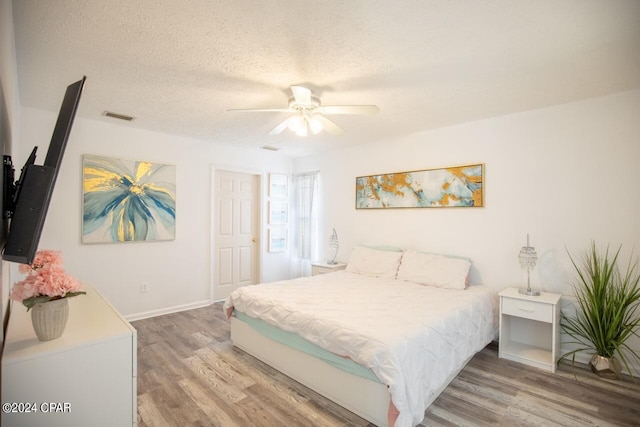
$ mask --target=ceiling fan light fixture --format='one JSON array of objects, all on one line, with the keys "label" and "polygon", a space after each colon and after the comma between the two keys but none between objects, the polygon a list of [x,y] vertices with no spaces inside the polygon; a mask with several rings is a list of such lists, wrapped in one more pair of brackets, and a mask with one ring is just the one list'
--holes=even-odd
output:
[{"label": "ceiling fan light fixture", "polygon": [[313,95],[310,89],[300,86],[290,86],[293,96],[289,98],[288,108],[246,109],[231,109],[227,111],[262,112],[270,112],[289,113],[293,115],[283,120],[276,126],[267,133],[270,135],[278,135],[286,129],[290,130],[299,136],[306,137],[310,130],[314,135],[324,131],[333,136],[337,136],[345,133],[342,129],[325,116],[332,114],[350,115],[357,114],[378,114],[379,108],[375,105],[346,105],[322,106],[319,97]]}]

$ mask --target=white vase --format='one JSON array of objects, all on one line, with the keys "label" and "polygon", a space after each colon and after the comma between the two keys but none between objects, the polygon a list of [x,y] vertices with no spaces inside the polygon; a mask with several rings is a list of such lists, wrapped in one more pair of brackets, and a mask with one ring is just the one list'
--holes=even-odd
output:
[{"label": "white vase", "polygon": [[67,297],[60,299],[42,303],[38,303],[33,306],[31,310],[31,317],[34,330],[39,340],[44,341],[52,340],[60,337],[64,331],[67,322],[69,310]]},{"label": "white vase", "polygon": [[590,364],[592,371],[602,378],[613,379],[620,379],[621,369],[622,368],[620,362],[614,357],[606,357],[595,354],[590,360]]}]

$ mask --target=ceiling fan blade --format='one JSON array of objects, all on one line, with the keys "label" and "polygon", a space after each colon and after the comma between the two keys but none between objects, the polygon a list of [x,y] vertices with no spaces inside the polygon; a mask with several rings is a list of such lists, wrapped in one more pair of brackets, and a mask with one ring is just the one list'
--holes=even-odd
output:
[{"label": "ceiling fan blade", "polygon": [[291,86],[292,93],[297,104],[306,105],[311,104],[311,90],[301,86]]},{"label": "ceiling fan blade", "polygon": [[357,114],[370,115],[379,113],[379,108],[375,105],[343,105],[341,106],[323,106],[318,109],[321,113],[326,114]]},{"label": "ceiling fan blade", "polygon": [[288,127],[289,118],[287,118],[279,124],[268,133],[268,135],[275,135],[279,134],[283,131]]},{"label": "ceiling fan blade", "polygon": [[295,112],[297,111],[292,109],[286,108],[274,108],[272,109],[228,109],[227,112],[286,112],[288,113]]},{"label": "ceiling fan blade", "polygon": [[322,115],[320,114],[315,114],[313,117],[323,124],[323,129],[329,133],[330,134],[335,136],[342,135],[344,132],[341,128],[331,121]]}]

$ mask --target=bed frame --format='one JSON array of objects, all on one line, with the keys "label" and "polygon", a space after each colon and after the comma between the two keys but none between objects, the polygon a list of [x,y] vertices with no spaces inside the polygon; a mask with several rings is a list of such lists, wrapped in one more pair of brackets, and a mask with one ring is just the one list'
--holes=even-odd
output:
[{"label": "bed frame", "polygon": [[[385,385],[346,372],[312,356],[274,341],[262,335],[233,315],[230,319],[231,339],[234,345],[239,348],[283,373],[372,423],[381,427],[388,427],[388,412],[390,400],[390,395]],[[473,356],[471,356],[462,366],[447,379],[427,405],[428,407],[457,375]]]}]

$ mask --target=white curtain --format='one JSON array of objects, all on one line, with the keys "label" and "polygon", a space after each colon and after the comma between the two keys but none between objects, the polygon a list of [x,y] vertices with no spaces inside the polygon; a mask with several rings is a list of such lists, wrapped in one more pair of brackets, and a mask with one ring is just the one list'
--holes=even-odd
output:
[{"label": "white curtain", "polygon": [[292,277],[309,276],[311,271],[311,261],[316,260],[318,256],[319,210],[319,172],[310,172],[293,176],[293,201],[294,205],[293,214],[293,236]]}]

